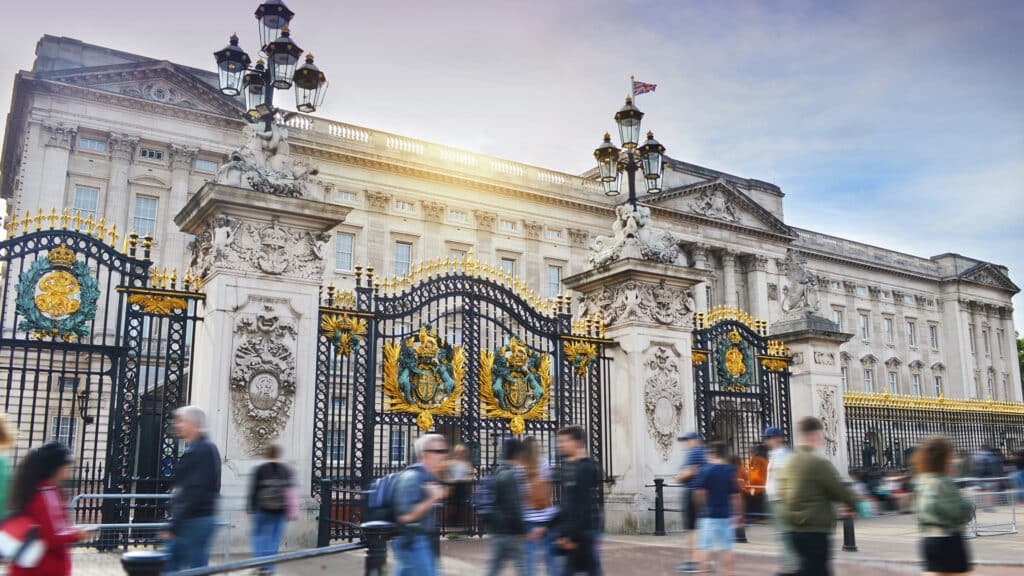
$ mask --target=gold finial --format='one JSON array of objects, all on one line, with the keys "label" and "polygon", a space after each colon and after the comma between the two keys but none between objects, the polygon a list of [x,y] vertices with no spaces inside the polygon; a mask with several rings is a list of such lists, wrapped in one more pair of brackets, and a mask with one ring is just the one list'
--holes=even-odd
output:
[{"label": "gold finial", "polygon": [[190,291],[193,283],[194,279],[191,273],[190,267],[186,272],[183,282],[185,291]]},{"label": "gold finial", "polygon": [[175,266],[172,269],[170,280],[171,283],[170,286],[172,290],[177,290],[178,274]]},{"label": "gold finial", "polygon": [[38,208],[36,217],[34,219],[35,229],[36,233],[42,229],[43,221],[45,217],[42,207]]},{"label": "gold finial", "polygon": [[61,223],[62,229],[67,230],[69,222],[71,217],[69,208],[65,208],[61,217]]},{"label": "gold finial", "polygon": [[58,219],[57,209],[52,206],[50,214],[46,217],[49,222],[49,227],[52,231],[56,226],[56,223]]}]

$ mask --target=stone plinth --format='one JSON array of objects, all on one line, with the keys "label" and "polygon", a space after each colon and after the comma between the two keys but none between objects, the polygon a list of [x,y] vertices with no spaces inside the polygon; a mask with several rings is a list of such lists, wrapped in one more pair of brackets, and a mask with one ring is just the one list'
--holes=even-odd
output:
[{"label": "stone plinth", "polygon": [[707,271],[631,258],[625,258],[565,279],[566,287],[583,294],[577,311],[580,316],[599,316],[607,326],[607,337],[615,341],[606,349],[613,360],[609,402],[611,428],[603,432],[610,439],[614,481],[606,495],[606,529],[613,533],[649,532],[653,530],[653,516],[648,510],[654,502],[654,488],[645,488],[657,477],[672,477],[677,471],[679,458],[676,438],[680,433],[696,428],[691,354],[694,302],[691,286],[706,279]]},{"label": "stone plinth", "polygon": [[207,183],[174,219],[182,231],[196,236],[190,247],[191,268],[207,295],[204,320],[197,327],[192,368],[192,402],[208,412],[210,439],[220,447],[223,458],[221,515],[242,529],[232,533],[245,537],[244,498],[252,469],[260,462],[263,446],[276,442],[283,447],[284,459],[294,467],[301,495],[307,496],[305,519],[289,526],[290,545],[315,545],[316,523],[310,495],[310,460],[312,452],[313,390],[318,328],[318,294],[324,271],[324,259],[330,231],[344,220],[350,208],[304,199],[275,196],[247,189]]},{"label": "stone plinth", "polygon": [[841,381],[840,346],[851,338],[852,334],[841,332],[836,324],[811,312],[787,316],[771,326],[771,336],[784,342],[791,352],[790,385],[791,413],[794,427],[801,418],[812,415],[821,419],[825,427],[825,454],[844,476],[848,468],[848,453]]}]

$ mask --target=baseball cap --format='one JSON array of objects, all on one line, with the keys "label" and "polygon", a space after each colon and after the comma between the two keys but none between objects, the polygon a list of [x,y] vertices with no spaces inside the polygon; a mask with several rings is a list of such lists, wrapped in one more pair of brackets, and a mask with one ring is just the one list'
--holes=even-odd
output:
[{"label": "baseball cap", "polygon": [[773,426],[771,426],[766,428],[762,436],[764,438],[781,437],[785,436],[780,428]]},{"label": "baseball cap", "polygon": [[701,438],[696,432],[688,432],[676,438],[679,441],[686,441]]}]

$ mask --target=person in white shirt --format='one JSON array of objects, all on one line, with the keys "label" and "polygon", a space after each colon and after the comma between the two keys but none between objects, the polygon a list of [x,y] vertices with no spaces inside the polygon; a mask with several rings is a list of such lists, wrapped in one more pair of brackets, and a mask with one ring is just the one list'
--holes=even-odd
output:
[{"label": "person in white shirt", "polygon": [[781,496],[779,492],[779,479],[787,461],[792,454],[792,450],[787,446],[785,436],[780,428],[772,426],[764,430],[763,439],[765,444],[769,449],[769,461],[765,492],[774,527],[779,535],[781,547],[780,562],[778,575],[797,575],[799,564],[795,552],[782,526],[778,511],[779,503]]}]

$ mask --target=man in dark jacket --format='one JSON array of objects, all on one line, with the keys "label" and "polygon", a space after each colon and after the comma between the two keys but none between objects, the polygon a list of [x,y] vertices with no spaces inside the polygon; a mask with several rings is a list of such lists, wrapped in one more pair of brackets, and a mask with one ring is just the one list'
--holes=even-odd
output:
[{"label": "man in dark jacket", "polygon": [[503,442],[502,463],[495,474],[495,511],[489,522],[491,535],[491,553],[486,574],[490,576],[497,576],[501,571],[506,561],[510,561],[521,576],[527,576],[524,558],[523,539],[526,531],[522,516],[522,494],[524,480],[521,469],[522,443],[518,440],[510,438]]},{"label": "man in dark jacket", "polygon": [[188,443],[175,469],[172,497],[170,502],[171,520],[167,549],[169,560],[166,570],[171,571],[207,566],[209,561],[209,549],[215,527],[215,514],[221,486],[221,461],[218,448],[205,437],[206,417],[204,412],[196,406],[184,406],[175,411],[173,427],[176,435]]},{"label": "man in dark jacket", "polygon": [[567,554],[565,574],[572,575],[581,572],[597,576],[602,573],[598,545],[602,523],[601,510],[598,503],[599,475],[596,463],[587,456],[584,430],[577,425],[558,430],[558,451],[564,459],[561,480],[562,496],[558,520],[558,546]]}]

